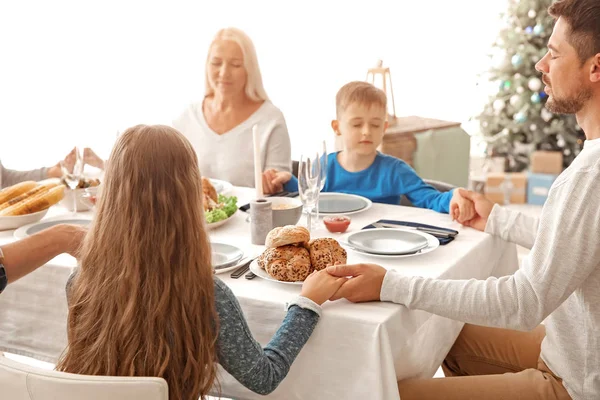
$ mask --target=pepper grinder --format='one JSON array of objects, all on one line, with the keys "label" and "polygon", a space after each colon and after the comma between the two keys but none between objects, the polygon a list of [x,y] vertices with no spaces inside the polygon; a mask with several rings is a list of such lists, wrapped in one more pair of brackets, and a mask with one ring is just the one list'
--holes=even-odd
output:
[{"label": "pepper grinder", "polygon": [[267,234],[271,231],[273,223],[272,220],[272,205],[270,201],[265,199],[257,199],[250,202],[251,237],[252,244],[259,245],[264,245],[266,240]]}]

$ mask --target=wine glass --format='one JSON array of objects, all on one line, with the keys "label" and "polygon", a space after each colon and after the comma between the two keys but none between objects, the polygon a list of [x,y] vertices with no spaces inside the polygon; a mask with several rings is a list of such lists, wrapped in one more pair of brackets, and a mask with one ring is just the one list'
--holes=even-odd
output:
[{"label": "wine glass", "polygon": [[326,180],[328,165],[328,157],[326,145],[326,141],[324,140],[323,139],[322,146],[322,153],[319,154],[320,164],[320,173],[321,177],[320,190],[322,191],[324,188]]},{"label": "wine glass", "polygon": [[62,160],[60,163],[62,173],[64,181],[71,190],[71,194],[73,199],[73,214],[77,214],[77,197],[75,191],[80,182],[83,178],[83,173],[84,165],[83,156],[80,148],[75,146],[74,150],[74,157],[75,157],[73,166],[69,165],[66,160]]},{"label": "wine glass", "polygon": [[307,228],[310,232],[318,220],[318,213],[317,209],[318,205],[318,201],[321,185],[321,162],[318,152],[311,156],[301,155],[299,164],[298,189],[300,199],[303,205],[303,209],[307,216]]}]

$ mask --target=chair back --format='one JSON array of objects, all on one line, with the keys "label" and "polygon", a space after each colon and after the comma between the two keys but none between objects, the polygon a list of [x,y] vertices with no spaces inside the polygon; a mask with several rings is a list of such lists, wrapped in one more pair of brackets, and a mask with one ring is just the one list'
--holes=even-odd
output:
[{"label": "chair back", "polygon": [[5,357],[0,352],[0,398],[9,400],[129,400],[133,399],[156,400],[168,400],[168,387],[165,379],[153,377],[124,377],[90,376],[45,370],[20,363]]}]

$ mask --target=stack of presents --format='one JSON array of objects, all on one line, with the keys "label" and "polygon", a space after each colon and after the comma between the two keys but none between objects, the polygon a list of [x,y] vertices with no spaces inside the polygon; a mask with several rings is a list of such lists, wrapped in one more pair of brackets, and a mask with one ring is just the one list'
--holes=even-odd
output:
[{"label": "stack of presents", "polygon": [[492,201],[499,204],[522,204],[543,205],[547,198],[551,187],[553,183],[563,169],[563,157],[561,152],[551,151],[536,151],[531,154],[530,168],[528,172],[515,173],[499,172],[492,172],[488,173],[484,192],[486,197]]}]

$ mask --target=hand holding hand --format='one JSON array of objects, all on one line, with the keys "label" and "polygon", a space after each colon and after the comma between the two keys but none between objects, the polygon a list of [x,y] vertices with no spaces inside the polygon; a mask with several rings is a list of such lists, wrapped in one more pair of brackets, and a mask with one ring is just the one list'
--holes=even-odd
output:
[{"label": "hand holding hand", "polygon": [[475,216],[475,207],[472,201],[460,195],[460,189],[455,189],[450,204],[450,214],[453,220],[457,220],[459,223],[463,224],[467,221],[473,219]]},{"label": "hand holding hand", "polygon": [[314,271],[305,279],[302,288],[301,295],[311,300],[320,305],[333,296],[347,279],[344,277],[339,278],[331,275],[324,270]]},{"label": "hand holding hand", "polygon": [[379,301],[382,284],[387,270],[379,265],[371,264],[357,264],[355,265],[339,265],[327,267],[326,271],[333,276],[340,277],[350,277],[333,296],[330,300],[336,300],[341,298],[345,298],[352,302],[356,302]]},{"label": "hand holding hand", "polygon": [[475,210],[475,213],[473,217],[461,223],[465,226],[471,227],[484,232],[490,214],[494,206],[492,202],[479,193],[477,193],[463,189],[458,189],[460,196],[472,202]]}]

